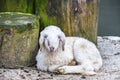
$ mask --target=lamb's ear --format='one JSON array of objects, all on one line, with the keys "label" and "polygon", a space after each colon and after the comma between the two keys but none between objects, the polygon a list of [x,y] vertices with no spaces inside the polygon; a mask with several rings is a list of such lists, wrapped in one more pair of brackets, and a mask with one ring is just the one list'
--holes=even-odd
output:
[{"label": "lamb's ear", "polygon": [[62,49],[64,52],[65,40],[65,35],[62,31],[61,34],[59,36],[60,40],[62,43]]},{"label": "lamb's ear", "polygon": [[42,35],[42,31],[40,34],[39,42],[40,48],[40,52],[44,46],[44,36]]}]

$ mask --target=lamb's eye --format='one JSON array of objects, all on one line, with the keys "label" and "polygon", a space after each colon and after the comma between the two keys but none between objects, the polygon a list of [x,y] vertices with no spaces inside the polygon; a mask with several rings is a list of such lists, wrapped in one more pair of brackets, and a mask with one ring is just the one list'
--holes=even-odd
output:
[{"label": "lamb's eye", "polygon": [[47,38],[49,36],[45,35],[44,38]]},{"label": "lamb's eye", "polygon": [[59,34],[58,36],[59,40],[61,37]]}]

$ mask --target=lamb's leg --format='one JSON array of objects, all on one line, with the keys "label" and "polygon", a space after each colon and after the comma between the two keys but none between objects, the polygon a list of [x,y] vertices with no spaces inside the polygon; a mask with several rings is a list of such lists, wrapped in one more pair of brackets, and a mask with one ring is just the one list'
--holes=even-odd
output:
[{"label": "lamb's leg", "polygon": [[63,66],[56,69],[56,72],[64,74],[73,73],[80,73],[82,75],[95,75],[96,73],[92,70],[94,69],[89,69],[89,70],[84,67],[80,65],[75,65],[77,66]]},{"label": "lamb's leg", "polygon": [[48,67],[48,71],[51,72],[56,72],[56,70],[59,66],[60,68],[60,65],[52,65]]}]

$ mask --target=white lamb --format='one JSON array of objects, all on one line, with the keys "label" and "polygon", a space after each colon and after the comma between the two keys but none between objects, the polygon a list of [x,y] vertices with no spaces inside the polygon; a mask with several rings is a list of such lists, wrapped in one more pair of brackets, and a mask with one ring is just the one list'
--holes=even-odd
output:
[{"label": "white lamb", "polygon": [[37,64],[37,68],[42,71],[56,72],[64,74],[71,73],[79,73],[83,75],[95,75],[96,73],[95,71],[99,70],[99,69],[102,65],[102,59],[98,50],[95,45],[91,42],[83,38],[79,37],[65,37],[64,33],[61,30],[61,29],[55,26],[47,26],[41,33],[41,35],[39,40],[40,48],[36,57]]}]

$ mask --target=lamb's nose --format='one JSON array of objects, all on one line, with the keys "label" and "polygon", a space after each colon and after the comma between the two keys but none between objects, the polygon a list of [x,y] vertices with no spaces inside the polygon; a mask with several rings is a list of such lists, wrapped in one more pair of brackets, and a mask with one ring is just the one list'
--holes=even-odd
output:
[{"label": "lamb's nose", "polygon": [[54,47],[50,47],[50,52],[53,52],[54,51]]}]

